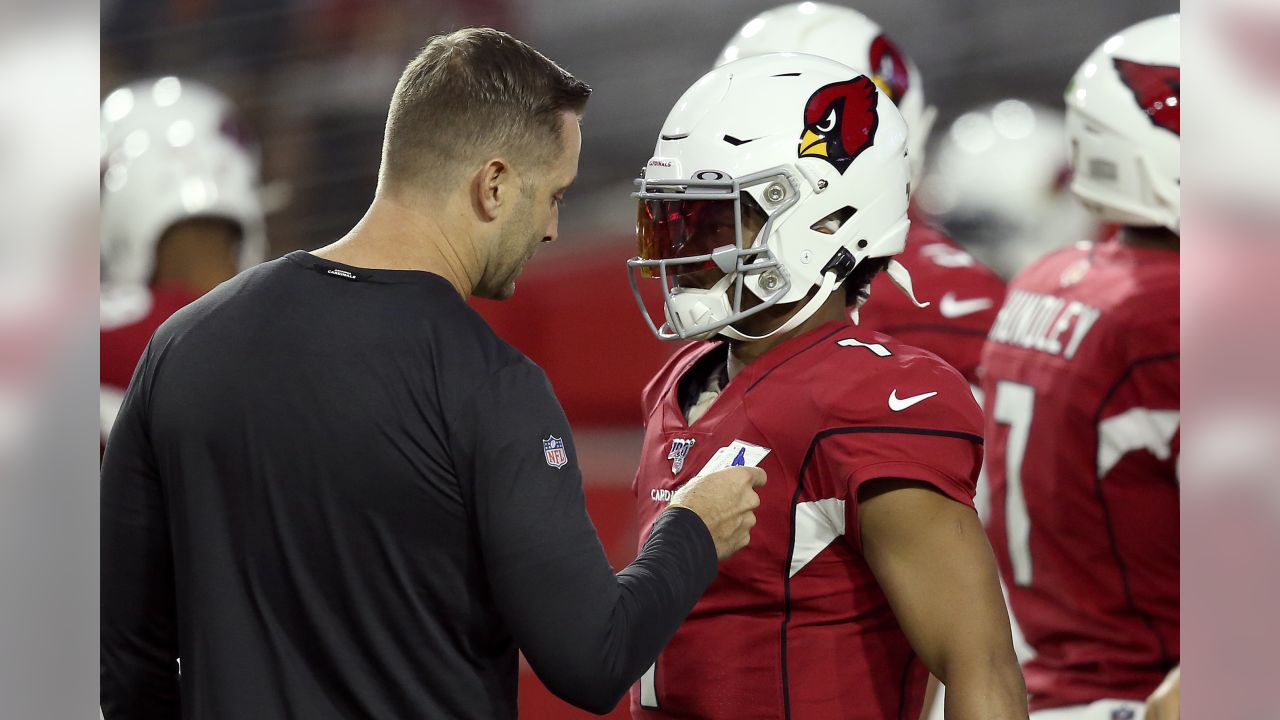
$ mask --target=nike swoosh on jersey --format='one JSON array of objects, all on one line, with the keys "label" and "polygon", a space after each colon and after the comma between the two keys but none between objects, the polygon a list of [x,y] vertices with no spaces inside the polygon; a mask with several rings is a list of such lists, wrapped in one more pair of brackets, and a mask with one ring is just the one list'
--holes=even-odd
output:
[{"label": "nike swoosh on jersey", "polygon": [[958,318],[985,310],[994,306],[994,301],[989,298],[977,298],[962,300],[957,299],[954,293],[949,292],[942,297],[939,306],[939,311],[944,318]]},{"label": "nike swoosh on jersey", "polygon": [[938,392],[934,391],[912,396],[905,398],[898,398],[894,389],[888,399],[888,405],[890,409],[896,412],[902,411],[922,401],[938,394]]}]

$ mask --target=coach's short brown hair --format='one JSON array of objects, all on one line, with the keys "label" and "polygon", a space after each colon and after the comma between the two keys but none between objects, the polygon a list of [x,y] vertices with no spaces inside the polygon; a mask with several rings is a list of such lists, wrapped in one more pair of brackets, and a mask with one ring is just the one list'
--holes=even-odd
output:
[{"label": "coach's short brown hair", "polygon": [[563,147],[561,114],[567,110],[581,114],[592,89],[524,43],[503,32],[489,28],[469,28],[433,37],[404,71],[392,97],[385,131],[380,182],[392,186],[410,181],[438,191],[450,187],[469,163],[497,155],[548,163]]}]

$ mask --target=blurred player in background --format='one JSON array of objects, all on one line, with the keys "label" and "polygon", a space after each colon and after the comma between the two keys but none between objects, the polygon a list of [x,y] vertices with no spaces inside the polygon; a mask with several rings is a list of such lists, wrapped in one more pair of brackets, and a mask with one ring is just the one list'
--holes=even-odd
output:
[{"label": "blurred player in background", "polygon": [[680,348],[645,390],[646,431],[635,499],[642,539],[678,489],[698,476],[736,465],[765,467],[772,480],[763,490],[751,544],[728,563],[630,697],[635,718],[782,718],[824,720],[916,717],[930,669],[948,681],[950,718],[1026,718],[1026,699],[991,551],[971,502],[982,457],[981,414],[963,377],[937,357],[851,323],[850,310],[865,300],[867,286],[882,269],[912,303],[911,277],[893,257],[903,250],[909,223],[907,127],[888,94],[871,79],[823,57],[787,53],[758,56],[722,65],[687,90],[667,119],[638,191],[640,257],[628,262],[642,311],[638,274],[661,278],[666,322],[645,318],[662,340],[727,338]]},{"label": "blurred player in background", "polygon": [[1100,220],[1120,226],[1114,241],[1082,244],[1048,255],[1015,278],[983,356],[992,511],[988,529],[1020,625],[1037,655],[1025,665],[1033,718],[1073,720],[1141,719],[1148,696],[1159,720],[1178,717],[1179,613],[1179,226],[1180,81],[1179,16],[1171,15],[1142,22],[1110,38],[1083,63],[1065,94],[1075,193]]},{"label": "blurred player in background", "polygon": [[[974,386],[978,383],[977,368],[982,345],[1004,295],[1004,282],[949,237],[927,224],[913,208],[906,246],[899,258],[911,271],[921,297],[931,304],[922,310],[893,289],[887,277],[874,280],[871,286],[871,299],[859,318],[861,327],[887,333],[907,343],[934,352],[960,371]],[[895,103],[908,125],[907,153],[911,164],[910,188],[916,188],[924,165],[925,148],[935,116],[934,108],[926,104],[922,79],[913,61],[900,50],[879,25],[853,9],[820,3],[800,2],[771,9],[748,21],[728,43],[717,61],[717,66],[738,59],[771,52],[800,52],[827,57],[871,78],[880,90]]]},{"label": "blurred player in background", "polygon": [[263,210],[259,193],[259,152],[242,125],[230,100],[214,89],[194,81],[170,76],[133,82],[112,92],[102,104],[101,295],[101,425],[105,441],[136,365],[153,332],[170,315],[245,268],[265,260],[266,250]]},{"label": "blurred player in background", "polygon": [[1063,113],[1022,99],[1010,98],[965,112],[941,136],[931,156],[932,163],[917,195],[919,208],[936,219],[976,257],[1005,278],[1011,277],[1032,261],[1079,240],[1097,238],[1097,223],[1069,190],[1070,176]]}]

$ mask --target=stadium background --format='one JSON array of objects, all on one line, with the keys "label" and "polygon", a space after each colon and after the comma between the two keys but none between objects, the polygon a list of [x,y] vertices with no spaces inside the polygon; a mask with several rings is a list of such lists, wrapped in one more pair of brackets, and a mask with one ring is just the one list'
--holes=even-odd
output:
[{"label": "stadium background", "polygon": [[[661,122],[680,94],[708,68],[723,44],[751,15],[778,4],[769,0],[652,0],[645,2],[562,0],[470,0],[422,2],[386,0],[106,0],[102,7],[102,92],[143,77],[174,75],[203,80],[232,95],[261,143],[271,256],[326,245],[358,221],[372,196],[387,102],[402,66],[432,34],[472,25],[490,25],[516,34],[595,88],[583,126],[584,142],[579,179],[562,214],[561,239],[530,263],[511,302],[474,302],[498,332],[546,369],[575,430],[592,516],[614,566],[625,565],[636,553],[630,489],[640,442],[639,390],[672,348],[651,337],[635,309],[622,261],[633,254],[631,180],[648,157]],[[951,0],[867,0],[854,6],[882,24],[920,68],[928,101],[938,107],[935,140],[961,112],[984,103],[1015,96],[1057,108],[1066,82],[1083,57],[1110,33],[1144,17],[1178,9],[1170,0]],[[550,696],[525,667],[521,679],[521,717],[534,719],[586,717]],[[627,717],[625,700],[612,716]]]}]

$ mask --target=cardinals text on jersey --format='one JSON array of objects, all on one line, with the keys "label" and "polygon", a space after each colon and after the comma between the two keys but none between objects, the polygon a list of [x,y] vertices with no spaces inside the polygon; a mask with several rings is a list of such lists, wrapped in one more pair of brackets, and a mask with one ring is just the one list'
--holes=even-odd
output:
[{"label": "cardinals text on jersey", "polygon": [[[858,519],[858,488],[882,476],[926,482],[957,502],[971,505],[982,452],[981,417],[965,379],[935,356],[845,322],[832,322],[779,344],[739,373],[695,423],[687,423],[680,400],[682,382],[725,360],[725,343],[694,343],[678,351],[645,391],[646,425],[644,451],[634,490],[642,539],[675,490],[695,476],[734,464],[758,465],[768,472],[750,545],[721,565],[719,576],[631,695],[633,717],[763,718],[801,720],[879,719],[918,716],[927,672],[915,656],[862,555]],[[680,467],[672,467],[673,445],[684,453]]]},{"label": "cardinals text on jersey", "polygon": [[1009,298],[994,325],[983,356],[988,462],[992,510],[987,526],[1017,620],[1036,655],[1023,667],[1033,710],[1087,704],[1100,699],[1143,700],[1179,660],[1179,559],[1177,462],[1179,443],[1179,362],[1178,253],[1171,251],[1110,244],[1086,244],[1056,252],[1026,269],[1010,285]]}]

